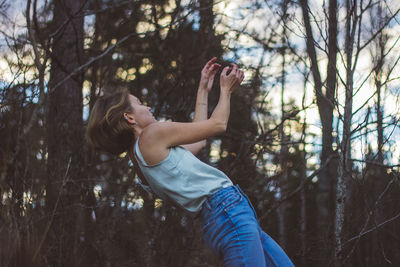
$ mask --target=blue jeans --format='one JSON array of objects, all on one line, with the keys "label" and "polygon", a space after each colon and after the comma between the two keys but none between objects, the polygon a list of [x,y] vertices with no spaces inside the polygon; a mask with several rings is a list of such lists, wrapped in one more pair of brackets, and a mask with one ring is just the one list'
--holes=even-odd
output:
[{"label": "blue jeans", "polygon": [[232,267],[241,266],[259,267],[264,266],[294,266],[292,262],[278,244],[260,228],[256,214],[254,209],[247,197],[238,186],[232,186],[220,190],[211,196],[203,205],[201,212],[201,217],[203,220],[203,229],[204,239],[207,245],[222,258],[226,266]]}]

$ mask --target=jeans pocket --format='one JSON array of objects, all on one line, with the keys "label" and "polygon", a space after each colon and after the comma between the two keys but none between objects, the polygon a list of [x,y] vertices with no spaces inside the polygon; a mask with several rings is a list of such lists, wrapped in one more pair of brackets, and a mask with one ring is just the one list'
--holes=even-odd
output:
[{"label": "jeans pocket", "polygon": [[222,197],[216,201],[215,200],[215,205],[212,205],[212,208],[205,213],[203,217],[203,224],[202,228],[203,232],[204,233],[208,231],[210,226],[214,225],[217,223],[217,219],[219,222],[221,218],[221,216],[225,216],[224,213],[236,207],[242,202],[243,202],[243,198],[242,195],[236,192],[232,192],[232,193],[227,194]]}]

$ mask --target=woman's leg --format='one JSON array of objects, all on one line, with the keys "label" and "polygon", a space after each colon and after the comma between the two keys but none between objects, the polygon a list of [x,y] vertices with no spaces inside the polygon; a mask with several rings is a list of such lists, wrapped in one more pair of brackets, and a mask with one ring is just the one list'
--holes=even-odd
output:
[{"label": "woman's leg", "polygon": [[[240,224],[237,223],[231,226],[227,227],[231,232],[221,240],[221,251],[225,265],[230,267],[233,266],[266,266],[265,257],[263,247],[258,230],[258,226],[251,221],[242,218],[242,223]],[[232,220],[232,218],[228,218],[228,220]]]},{"label": "woman's leg", "polygon": [[[262,243],[263,247],[266,265],[267,266],[294,266],[290,259],[289,258],[280,246],[268,235],[264,232],[258,224],[259,230],[259,237]],[[246,194],[237,186],[241,194],[245,197],[248,202],[248,204],[254,212],[254,216],[257,218],[257,216],[255,210]],[[258,223],[258,218],[257,221]]]},{"label": "woman's leg", "polygon": [[289,266],[294,266],[290,259],[289,258],[280,246],[268,235],[260,228],[260,236],[262,244],[263,244],[265,259],[267,266]]},{"label": "woman's leg", "polygon": [[260,235],[260,228],[256,218],[252,209],[248,204],[247,199],[239,192],[237,188],[233,187],[229,189],[223,189],[225,192],[209,201],[203,213],[204,223],[203,230],[205,242],[223,258],[225,265],[229,267],[244,266],[249,266],[262,267],[266,266],[263,244]]},{"label": "woman's leg", "polygon": [[[260,226],[259,225],[259,229],[260,239],[262,243],[265,257],[266,265],[267,266],[294,266],[290,259],[289,258],[280,246],[268,235],[262,230]],[[253,211],[254,215],[257,219],[257,216],[253,206],[252,206],[251,202],[245,193],[238,186],[238,189],[243,196],[247,199],[249,205]]]}]

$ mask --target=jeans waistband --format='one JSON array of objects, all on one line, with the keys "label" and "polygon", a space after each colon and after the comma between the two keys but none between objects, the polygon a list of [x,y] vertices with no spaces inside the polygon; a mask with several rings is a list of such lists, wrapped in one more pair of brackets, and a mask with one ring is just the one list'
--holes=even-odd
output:
[{"label": "jeans waistband", "polygon": [[[221,203],[224,196],[232,193],[236,193],[242,195],[246,200],[253,211],[256,218],[257,220],[258,218],[256,212],[248,197],[247,196],[238,185],[235,185],[224,188],[223,188],[218,191],[210,196],[209,197],[203,204],[200,213],[201,214],[207,210],[209,211],[212,210],[216,209]],[[218,198],[220,198],[220,201],[213,201]]]},{"label": "jeans waistband", "polygon": [[211,210],[217,207],[220,203],[217,201],[212,201],[217,198],[221,198],[225,195],[227,195],[231,193],[235,193],[242,194],[243,191],[242,191],[238,185],[233,185],[228,187],[227,187],[219,190],[215,193],[208,197],[208,198],[203,204],[202,210],[203,209],[207,209]]}]

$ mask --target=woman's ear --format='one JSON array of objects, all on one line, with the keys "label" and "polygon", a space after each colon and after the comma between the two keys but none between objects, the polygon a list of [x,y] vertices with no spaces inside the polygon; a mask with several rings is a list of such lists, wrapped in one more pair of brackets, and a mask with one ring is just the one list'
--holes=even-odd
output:
[{"label": "woman's ear", "polygon": [[127,113],[124,113],[123,116],[126,121],[131,125],[135,125],[137,124],[134,118],[131,114]]}]

